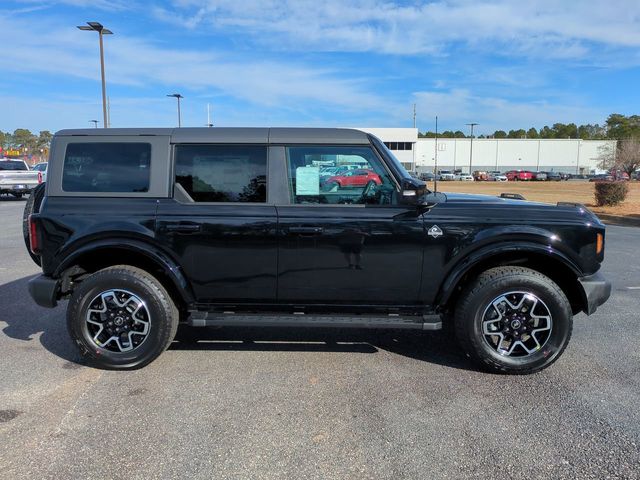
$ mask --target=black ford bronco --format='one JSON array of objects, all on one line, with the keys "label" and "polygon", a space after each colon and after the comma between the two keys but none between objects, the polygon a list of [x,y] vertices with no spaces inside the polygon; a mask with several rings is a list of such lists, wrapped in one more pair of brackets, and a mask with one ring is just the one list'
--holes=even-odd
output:
[{"label": "black ford bronco", "polygon": [[63,130],[55,135],[50,154],[48,181],[31,195],[25,211],[25,237],[32,257],[44,272],[28,284],[32,298],[41,306],[54,307],[59,299],[68,299],[67,328],[83,354],[98,366],[120,370],[147,365],[170,345],[180,323],[196,326],[314,326],[435,330],[444,327],[454,332],[467,355],[492,372],[531,373],[549,366],[562,354],[571,336],[573,314],[592,313],[609,297],[611,286],[598,272],[603,259],[605,226],[588,209],[576,204],[547,205],[509,198],[429,192],[424,183],[410,176],[379,139],[361,131],[346,129],[240,128]]}]

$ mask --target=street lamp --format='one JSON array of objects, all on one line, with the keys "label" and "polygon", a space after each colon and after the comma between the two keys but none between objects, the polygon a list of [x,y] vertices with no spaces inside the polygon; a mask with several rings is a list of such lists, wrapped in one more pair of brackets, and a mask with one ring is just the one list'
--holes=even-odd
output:
[{"label": "street lamp", "polygon": [[77,28],[84,31],[94,31],[98,32],[99,36],[100,61],[101,67],[102,94],[103,112],[103,124],[105,128],[109,127],[107,115],[106,88],[105,75],[103,40],[103,35],[113,34],[113,32],[108,29],[104,28],[104,26],[98,22],[87,22],[87,26],[78,26]]},{"label": "street lamp", "polygon": [[99,128],[97,126],[99,122],[97,121],[99,120],[90,120],[89,123],[93,123],[95,128]]},{"label": "street lamp", "polygon": [[178,123],[178,127],[181,127],[181,119],[180,100],[182,98],[184,98],[181,94],[177,93],[172,93],[174,94],[168,94],[165,96],[169,97],[173,97],[177,99],[177,103]]},{"label": "street lamp", "polygon": [[478,126],[478,123],[468,123],[465,125],[470,126],[470,150],[469,171],[470,176],[472,173],[472,159],[473,139],[473,134],[474,126]]}]

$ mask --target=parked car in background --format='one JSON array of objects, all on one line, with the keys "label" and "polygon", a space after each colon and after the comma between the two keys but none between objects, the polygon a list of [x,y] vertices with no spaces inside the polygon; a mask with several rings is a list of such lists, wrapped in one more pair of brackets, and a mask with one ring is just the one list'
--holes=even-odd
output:
[{"label": "parked car in background", "polygon": [[546,180],[549,181],[561,181],[562,177],[560,173],[551,171],[549,172],[541,172],[539,173],[544,173],[546,176]]},{"label": "parked car in background", "polygon": [[589,180],[589,182],[606,181],[613,181],[614,177],[612,175],[607,173],[608,174],[599,174],[592,176]]},{"label": "parked car in background", "polygon": [[474,176],[469,174],[460,174],[457,179],[460,181],[469,181],[473,182],[474,180]]},{"label": "parked car in background", "polygon": [[452,181],[456,179],[456,174],[453,172],[449,170],[440,170],[439,173],[440,176],[442,181]]},{"label": "parked car in background", "polygon": [[627,172],[621,171],[623,170],[612,169],[609,173],[613,178],[614,180],[623,181],[628,181],[630,178]]},{"label": "parked car in background", "polygon": [[419,175],[419,179],[423,181],[428,181],[441,180],[440,175],[435,175],[431,172],[424,172]]},{"label": "parked car in background", "polygon": [[533,173],[529,171],[519,170],[513,170],[505,173],[505,175],[509,181],[529,181],[534,179]]},{"label": "parked car in background", "polygon": [[548,180],[548,176],[546,172],[539,171],[541,172],[537,172],[533,173],[533,179],[537,180],[538,181],[546,181]]},{"label": "parked car in background", "polygon": [[47,170],[48,162],[42,162],[33,166],[33,171],[37,171],[42,173],[42,182],[46,182],[47,176]]},{"label": "parked car in background", "polygon": [[341,188],[360,187],[364,187],[371,182],[377,185],[382,184],[380,177],[374,171],[366,169],[357,169],[353,170],[350,170],[342,174],[329,177],[325,180],[325,183],[322,188],[327,191],[333,191]]},{"label": "parked car in background", "polygon": [[493,172],[488,174],[487,181],[507,182],[508,178],[504,175],[498,172],[499,173],[493,173]]},{"label": "parked car in background", "polygon": [[22,160],[0,159],[0,194],[10,194],[20,199],[24,194],[28,194],[36,187],[43,182],[43,176],[41,172],[29,170],[28,165]]},{"label": "parked car in background", "polygon": [[474,171],[473,173],[473,177],[475,181],[487,181],[488,179],[488,173],[485,171]]},{"label": "parked car in background", "polygon": [[571,174],[563,172],[559,172],[559,176],[560,175],[562,180],[566,181],[570,179],[571,178]]}]

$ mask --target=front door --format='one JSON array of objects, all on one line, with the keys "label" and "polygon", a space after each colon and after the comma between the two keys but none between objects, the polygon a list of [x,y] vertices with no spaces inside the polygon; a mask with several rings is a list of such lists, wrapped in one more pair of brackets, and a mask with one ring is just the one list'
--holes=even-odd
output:
[{"label": "front door", "polygon": [[[398,185],[370,146],[327,146],[292,146],[286,148],[286,160],[290,199],[287,205],[277,204],[279,237],[278,270],[278,302],[291,304],[302,303],[356,305],[415,305],[420,303],[419,296],[425,236],[422,217],[414,206],[400,205]],[[365,177],[367,181],[344,181],[355,177]]]},{"label": "front door", "polygon": [[277,258],[276,207],[267,203],[267,147],[259,145],[211,145],[176,145],[175,150],[175,173],[174,198],[160,200],[157,215],[156,235],[161,244],[170,249],[179,262],[192,286],[198,303],[206,304],[227,303],[240,304],[246,302],[267,303],[276,301]]}]

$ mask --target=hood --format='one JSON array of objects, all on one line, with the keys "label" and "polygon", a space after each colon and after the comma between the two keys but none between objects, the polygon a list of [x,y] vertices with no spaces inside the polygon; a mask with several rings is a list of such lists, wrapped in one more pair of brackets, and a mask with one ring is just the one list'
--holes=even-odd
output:
[{"label": "hood", "polygon": [[489,203],[513,205],[544,206],[552,207],[553,205],[543,203],[524,200],[511,199],[488,195],[456,193],[450,193],[444,192],[447,203],[478,203],[485,204]]}]

